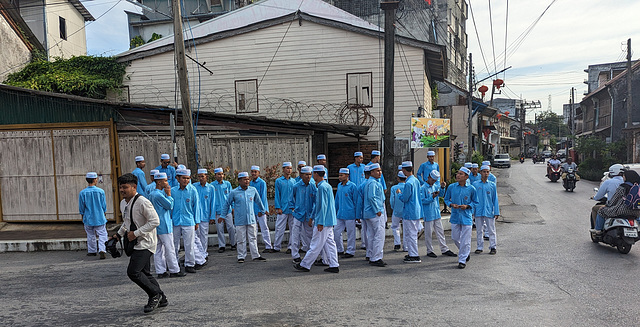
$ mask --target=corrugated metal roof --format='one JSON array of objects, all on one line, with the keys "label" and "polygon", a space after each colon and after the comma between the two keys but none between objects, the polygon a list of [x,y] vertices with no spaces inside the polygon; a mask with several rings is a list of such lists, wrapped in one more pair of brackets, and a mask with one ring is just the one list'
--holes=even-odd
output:
[{"label": "corrugated metal roof", "polygon": [[[299,12],[313,16],[373,31],[383,31],[379,27],[323,1],[319,0],[262,0],[248,6],[238,9],[226,14],[194,26],[187,33],[185,29],[185,40],[202,38],[214,34],[246,27],[254,24],[286,16]],[[174,40],[173,34],[119,54],[117,57],[126,56],[132,54],[146,51],[173,44]]]}]

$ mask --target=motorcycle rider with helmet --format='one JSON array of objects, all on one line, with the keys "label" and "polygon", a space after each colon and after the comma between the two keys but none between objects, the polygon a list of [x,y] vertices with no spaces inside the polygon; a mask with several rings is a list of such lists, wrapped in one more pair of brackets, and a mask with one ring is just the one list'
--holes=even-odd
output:
[{"label": "motorcycle rider with helmet", "polygon": [[[624,166],[620,164],[615,164],[610,166],[608,171],[610,179],[603,182],[600,186],[597,193],[591,199],[598,201],[606,200],[609,205],[609,201],[613,196],[616,190],[624,181],[622,176],[625,170]],[[597,204],[592,207],[591,214],[591,228],[593,229],[595,226],[595,222],[597,214],[599,209],[605,206],[604,204]]]},{"label": "motorcycle rider with helmet", "polygon": [[632,216],[636,217],[640,216],[640,209],[633,209],[627,206],[624,200],[629,193],[634,184],[640,183],[640,177],[637,172],[630,170],[625,170],[623,174],[624,183],[617,187],[614,195],[610,198],[608,203],[603,207],[599,209],[596,218],[595,231],[597,235],[601,235],[603,231],[606,218],[626,216]]}]

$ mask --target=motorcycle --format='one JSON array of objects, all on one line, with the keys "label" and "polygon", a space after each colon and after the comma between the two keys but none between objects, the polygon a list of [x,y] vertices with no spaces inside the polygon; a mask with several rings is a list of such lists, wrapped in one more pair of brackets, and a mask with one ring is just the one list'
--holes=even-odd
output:
[{"label": "motorcycle", "polygon": [[557,182],[560,178],[561,175],[559,166],[557,167],[550,166],[550,171],[548,175],[548,177],[551,181],[552,182]]},{"label": "motorcycle", "polygon": [[[601,242],[617,248],[618,252],[622,254],[626,254],[630,252],[632,245],[640,239],[638,232],[638,217],[632,216],[624,216],[620,217],[606,218],[603,231],[601,234],[596,233],[595,229],[590,229],[590,234],[592,242],[597,243]],[[597,187],[593,190],[597,191]],[[603,202],[598,203],[603,205]]]},{"label": "motorcycle", "polygon": [[566,191],[570,192],[574,192],[573,191],[576,185],[576,176],[573,168],[568,168],[565,178],[563,180],[563,185]]},{"label": "motorcycle", "polygon": [[520,156],[519,160],[521,164],[524,163],[525,159],[524,156]]}]

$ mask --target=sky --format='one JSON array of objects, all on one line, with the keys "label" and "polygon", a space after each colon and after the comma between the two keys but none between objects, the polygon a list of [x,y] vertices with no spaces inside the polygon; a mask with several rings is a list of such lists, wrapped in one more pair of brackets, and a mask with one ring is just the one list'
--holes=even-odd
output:
[{"label": "sky", "polygon": [[[562,115],[562,105],[569,102],[571,87],[576,87],[575,98],[578,103],[588,87],[582,82],[588,77],[584,71],[589,65],[621,61],[626,60],[626,39],[632,39],[632,59],[639,59],[633,49],[640,49],[640,21],[637,16],[640,11],[640,0],[617,0],[613,1],[593,0],[493,0],[467,0],[470,9],[466,27],[468,38],[468,52],[473,54],[474,67],[478,80],[510,66],[511,68],[497,76],[504,80],[505,86],[497,97],[541,101],[542,108],[535,111],[549,110],[549,95],[551,95],[551,110]],[[88,55],[109,56],[128,50],[129,42],[126,11],[140,12],[137,7],[124,0],[84,0],[83,3],[97,20],[86,25]],[[534,111],[529,110],[526,119],[533,119]],[[506,33],[507,59],[504,62],[505,42]],[[491,80],[477,84],[491,86]],[[526,33],[538,18],[537,24]]]}]

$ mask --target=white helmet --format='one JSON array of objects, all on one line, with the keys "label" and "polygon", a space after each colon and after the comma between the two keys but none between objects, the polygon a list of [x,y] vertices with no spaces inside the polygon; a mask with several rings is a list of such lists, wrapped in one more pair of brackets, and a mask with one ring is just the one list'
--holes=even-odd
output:
[{"label": "white helmet", "polygon": [[617,176],[619,175],[625,170],[623,165],[619,164],[615,164],[609,167],[609,174],[612,176]]}]

